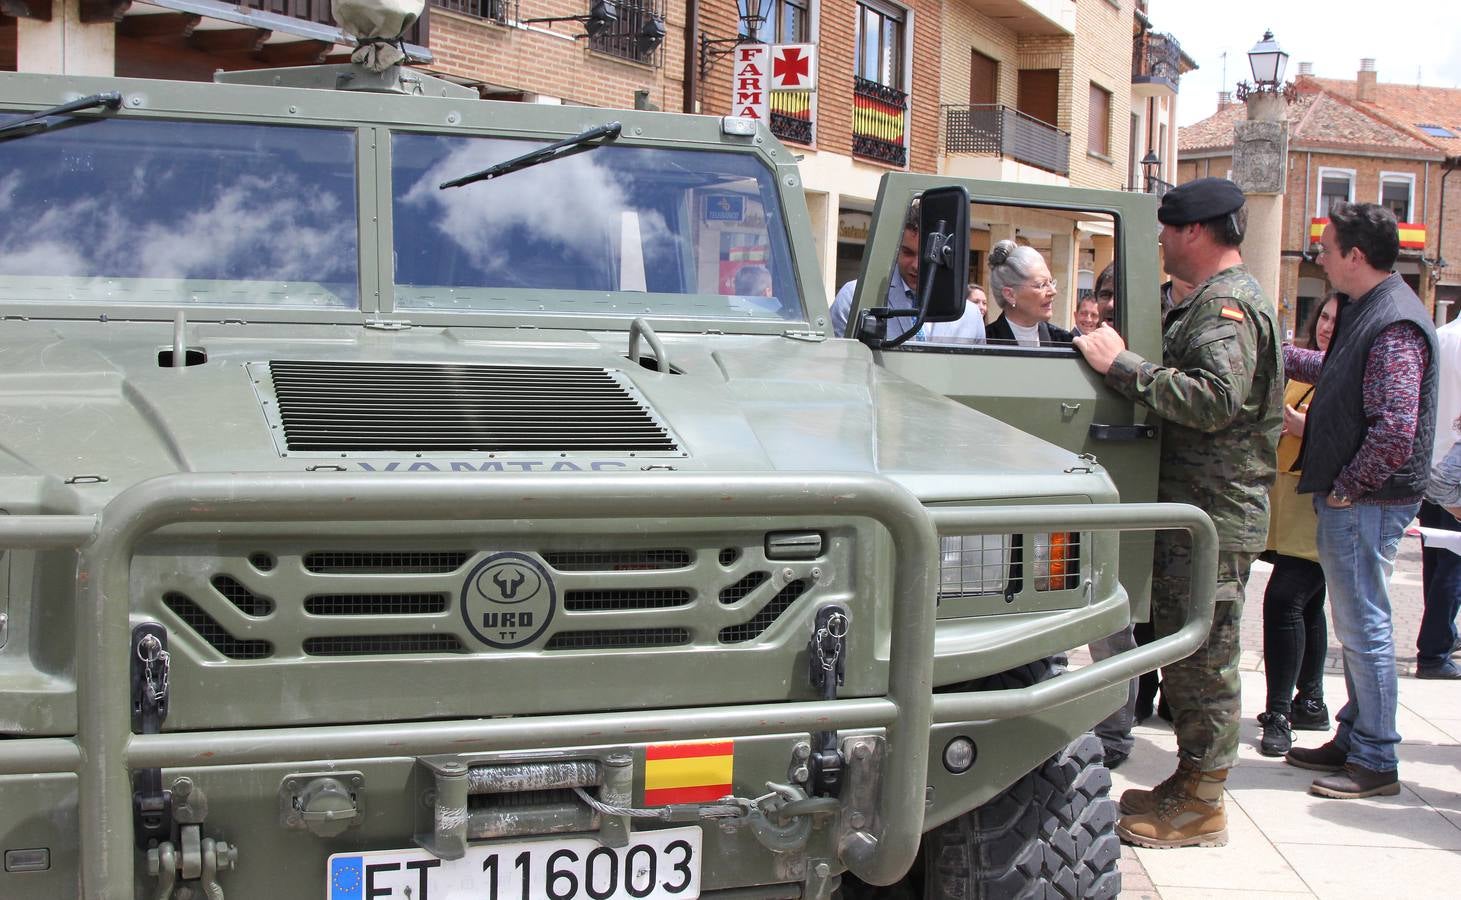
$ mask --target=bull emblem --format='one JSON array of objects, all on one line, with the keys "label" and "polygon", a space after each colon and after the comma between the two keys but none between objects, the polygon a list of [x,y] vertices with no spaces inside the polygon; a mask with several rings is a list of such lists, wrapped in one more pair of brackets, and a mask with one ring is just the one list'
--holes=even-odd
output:
[{"label": "bull emblem", "polygon": [[492,575],[492,580],[499,590],[504,600],[513,600],[526,579],[525,575],[517,568],[504,568]]}]

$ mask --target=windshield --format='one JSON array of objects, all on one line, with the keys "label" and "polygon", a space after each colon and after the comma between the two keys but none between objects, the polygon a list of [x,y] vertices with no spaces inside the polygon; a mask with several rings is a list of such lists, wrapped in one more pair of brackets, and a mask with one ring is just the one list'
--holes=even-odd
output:
[{"label": "windshield", "polygon": [[[344,309],[358,306],[354,131],[236,124],[115,118],[82,119],[0,144],[0,299],[46,302],[231,305]],[[18,117],[0,114],[0,123]]]},{"label": "windshield", "polygon": [[584,315],[804,319],[771,172],[746,154],[603,145],[487,181],[441,191],[437,186],[543,145],[539,142],[397,133],[392,144],[396,305],[401,308],[472,311],[481,310]]}]

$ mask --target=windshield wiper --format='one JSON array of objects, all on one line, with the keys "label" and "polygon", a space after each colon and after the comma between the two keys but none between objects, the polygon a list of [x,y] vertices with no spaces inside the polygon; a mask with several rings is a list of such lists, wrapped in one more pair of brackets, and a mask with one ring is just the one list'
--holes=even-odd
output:
[{"label": "windshield wiper", "polygon": [[439,189],[457,187],[502,176],[523,169],[599,146],[615,139],[620,135],[622,127],[620,122],[611,122],[587,130],[579,134],[501,162],[475,173],[441,183]]},{"label": "windshield wiper", "polygon": [[51,126],[43,120],[50,117],[64,115],[80,111],[101,107],[114,111],[120,107],[122,100],[121,92],[110,91],[95,94],[49,108],[19,119],[0,124],[0,140],[16,137],[20,137],[46,130]]}]

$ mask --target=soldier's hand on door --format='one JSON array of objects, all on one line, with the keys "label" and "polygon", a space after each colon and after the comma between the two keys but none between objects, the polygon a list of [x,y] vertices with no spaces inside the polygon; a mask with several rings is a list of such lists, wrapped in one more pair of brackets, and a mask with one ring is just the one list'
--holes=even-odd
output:
[{"label": "soldier's hand on door", "polygon": [[1099,374],[1106,375],[1118,354],[1127,348],[1121,335],[1108,325],[1104,324],[1089,334],[1083,334],[1074,338],[1073,345],[1084,357],[1089,365]]}]

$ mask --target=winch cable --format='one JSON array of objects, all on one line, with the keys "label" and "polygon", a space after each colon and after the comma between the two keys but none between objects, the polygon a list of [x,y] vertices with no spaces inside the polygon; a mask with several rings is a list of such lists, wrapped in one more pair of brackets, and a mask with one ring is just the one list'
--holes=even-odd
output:
[{"label": "winch cable", "polygon": [[767,783],[773,790],[755,799],[727,796],[719,802],[710,804],[680,804],[648,809],[616,806],[602,802],[580,787],[574,787],[572,791],[588,806],[602,815],[675,822],[695,821],[703,819],[748,817],[753,809],[760,809],[763,803],[773,798],[781,797],[784,805],[764,811],[768,816],[780,819],[811,815],[836,813],[841,807],[837,798],[821,797],[803,797],[794,799],[791,791],[784,786]]}]

